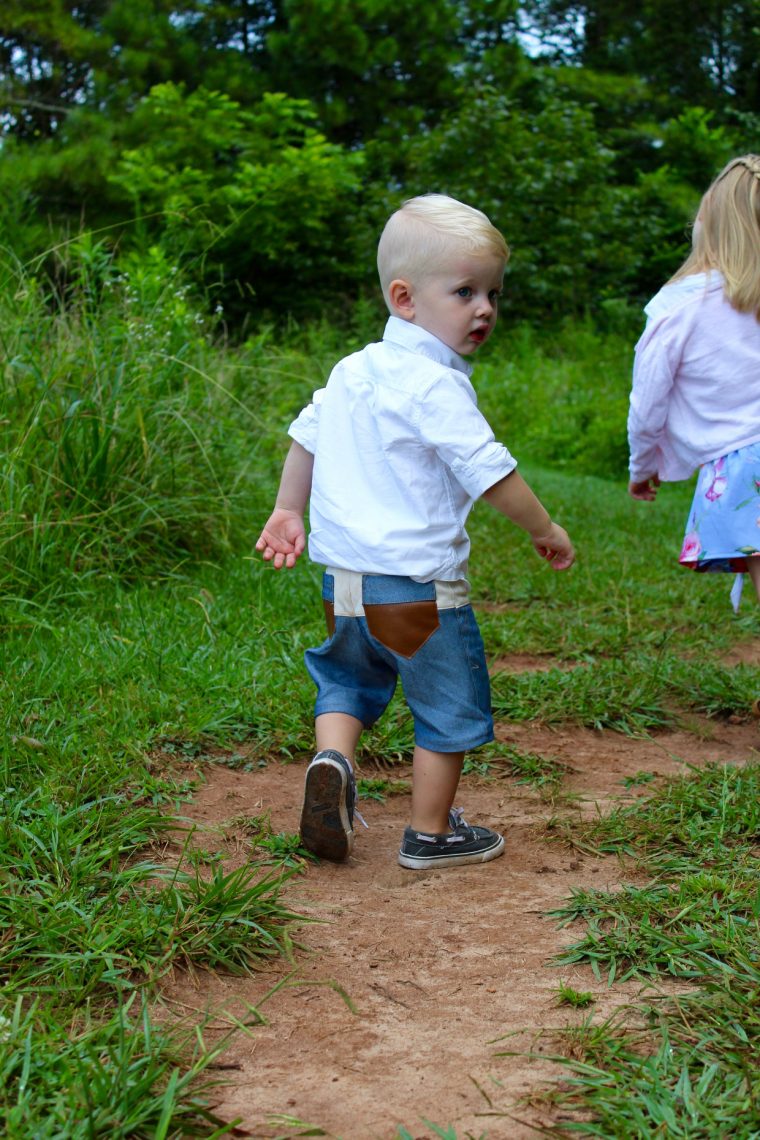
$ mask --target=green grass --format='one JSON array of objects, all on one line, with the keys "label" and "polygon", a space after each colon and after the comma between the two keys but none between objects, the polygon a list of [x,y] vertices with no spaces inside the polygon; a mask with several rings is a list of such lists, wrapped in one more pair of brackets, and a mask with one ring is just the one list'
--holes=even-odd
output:
[{"label": "green grass", "polygon": [[360,799],[372,799],[383,803],[389,796],[410,794],[411,782],[407,780],[382,777],[374,778],[357,778],[356,782],[357,794]]},{"label": "green grass", "polygon": [[560,983],[557,989],[557,1001],[559,1005],[566,1005],[574,1008],[583,1009],[594,1003],[595,999],[593,993],[589,991],[580,991],[565,983]]},{"label": "green grass", "polygon": [[559,829],[564,839],[590,854],[615,854],[650,879],[642,885],[625,884],[616,891],[577,889],[555,915],[563,925],[582,923],[586,932],[557,958],[558,965],[589,965],[596,977],[611,984],[631,978],[679,980],[686,988],[684,996],[640,1005],[634,1023],[621,1016],[566,1032],[560,1043],[572,1079],[553,1097],[559,1104],[593,1112],[592,1124],[571,1119],[556,1131],[601,1136],[615,1135],[627,1140],[659,1133],[675,1137],[757,1136],[760,1130],[760,1083],[756,1063],[760,1034],[760,906],[758,857],[760,764],[739,767],[710,764],[664,782],[649,794],[590,823],[568,822]]},{"label": "green grass", "polygon": [[[760,1019],[757,1012],[760,977],[753,969],[722,984],[706,983],[697,994],[640,1006],[632,1023],[629,1010],[597,1025],[589,1022],[564,1034],[558,1058],[572,1074],[554,1098],[565,1118],[549,1132],[555,1136],[573,1134],[634,1140],[659,1135],[687,1140],[714,1140],[717,1136],[751,1140],[758,1135],[760,1081],[756,1061],[760,1035]],[[586,1119],[572,1119],[574,1110],[582,1110]]]},{"label": "green grass", "polygon": [[486,780],[507,777],[514,779],[518,784],[526,784],[542,792],[550,793],[558,790],[567,771],[566,765],[556,759],[516,748],[496,741],[466,756],[463,770],[465,774],[474,774]]},{"label": "green grass", "polygon": [[[443,1126],[436,1124],[425,1118],[421,1118],[421,1122],[440,1140],[487,1140],[487,1132],[479,1133],[477,1137],[472,1132],[458,1133],[454,1126]],[[414,1133],[409,1131],[405,1126],[399,1125],[394,1140],[414,1140]]]},{"label": "green grass", "polygon": [[10,1140],[88,1136],[155,1140],[159,1137],[220,1137],[233,1130],[210,1111],[206,1099],[214,1083],[207,1076],[208,1067],[220,1056],[225,1044],[206,1048],[200,1034],[168,1035],[152,1025],[146,1007],[134,992],[105,1019],[91,1017],[85,1008],[76,1024],[61,1022],[42,1001],[26,1002],[21,998],[6,1006],[0,1025],[0,1103],[4,1135]]},{"label": "green grass", "polygon": [[[117,276],[103,248],[71,243],[65,297],[7,261],[0,287],[0,440],[5,460],[0,478],[0,923],[0,1111],[10,1137],[214,1136],[225,1131],[204,1105],[202,1081],[218,1054],[201,1040],[152,1027],[145,1011],[162,975],[175,965],[236,972],[291,952],[294,915],[280,899],[281,883],[307,866],[297,837],[248,820],[252,864],[232,872],[190,838],[172,867],[155,854],[183,828],[184,801],[213,764],[256,768],[311,751],[313,690],[302,664],[303,651],[324,637],[317,568],[303,561],[293,573],[275,574],[252,555],[253,543],[271,505],[289,422],[338,357],[359,341],[335,328],[288,329],[281,345],[263,328],[232,348],[157,254],[123,264]],[[690,575],[675,565],[691,487],[664,486],[656,504],[634,504],[625,495],[624,414],[631,346],[583,325],[543,337],[524,329],[503,330],[475,372],[482,405],[530,481],[577,543],[578,565],[557,575],[536,557],[526,538],[481,503],[471,517],[473,595],[491,662],[511,653],[540,654],[555,666],[544,673],[494,676],[494,707],[501,720],[573,723],[641,735],[693,715],[748,717],[760,690],[760,669],[718,664],[721,653],[758,633],[757,611],[748,598],[738,618],[729,609],[726,578]],[[757,1024],[743,1015],[755,978],[757,798],[755,769],[696,772],[681,783],[646,787],[647,797],[585,831],[576,821],[555,831],[578,846],[637,861],[639,880],[612,897],[598,891],[575,895],[557,917],[589,927],[566,961],[590,963],[604,979],[666,973],[700,984],[688,1007],[689,1041],[660,1005],[649,1056],[661,1057],[662,1112],[706,1129],[734,1104],[741,1122],[758,1099],[755,1086],[741,1085],[742,1035],[755,1042]],[[469,770],[486,779],[511,778],[555,797],[564,769],[550,757],[495,744],[468,758]],[[398,696],[363,744],[363,755],[390,764],[410,757],[413,729]],[[635,1096],[602,1103],[612,1080],[597,1075],[573,1096],[624,1129],[637,1108]],[[594,1074],[619,1063],[643,1055],[615,1031],[588,1030]],[[712,1056],[728,1041],[733,1059],[683,1061],[677,1075],[656,1033]],[[364,796],[392,795],[397,781],[363,780]]]}]

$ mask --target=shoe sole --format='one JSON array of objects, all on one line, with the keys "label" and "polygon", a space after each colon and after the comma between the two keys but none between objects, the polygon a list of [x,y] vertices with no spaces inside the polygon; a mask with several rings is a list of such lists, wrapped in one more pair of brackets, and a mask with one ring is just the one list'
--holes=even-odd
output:
[{"label": "shoe sole", "polygon": [[459,866],[468,864],[481,863],[493,860],[503,854],[505,845],[503,837],[499,836],[499,841],[488,849],[469,853],[434,856],[411,856],[399,851],[398,860],[400,865],[409,869],[421,870],[442,867]]},{"label": "shoe sole", "polygon": [[305,781],[304,800],[300,824],[300,833],[304,846],[314,854],[332,861],[344,861],[352,850],[354,834],[349,821],[347,802],[347,789],[348,777],[344,766],[328,759],[311,764],[307,770]]}]

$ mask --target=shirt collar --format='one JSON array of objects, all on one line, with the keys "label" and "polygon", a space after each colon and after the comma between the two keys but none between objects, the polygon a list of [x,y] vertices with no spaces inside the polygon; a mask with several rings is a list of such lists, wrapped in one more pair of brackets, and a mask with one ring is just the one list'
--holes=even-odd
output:
[{"label": "shirt collar", "polygon": [[665,285],[649,302],[644,308],[644,312],[650,320],[659,319],[681,305],[695,295],[723,289],[724,281],[723,275],[717,269],[708,273],[702,272],[691,274],[672,283]]},{"label": "shirt collar", "polygon": [[389,316],[384,332],[383,340],[424,356],[440,364],[464,373],[469,377],[474,366],[435,336],[419,326],[395,316]]}]

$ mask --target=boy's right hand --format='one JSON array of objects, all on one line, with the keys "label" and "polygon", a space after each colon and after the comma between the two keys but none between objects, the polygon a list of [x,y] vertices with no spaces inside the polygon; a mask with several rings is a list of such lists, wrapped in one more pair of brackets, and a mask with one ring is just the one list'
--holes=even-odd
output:
[{"label": "boy's right hand", "polygon": [[295,511],[282,508],[275,508],[256,543],[255,549],[262,553],[265,561],[271,561],[275,569],[293,568],[305,548],[306,542],[305,526],[302,515]]},{"label": "boy's right hand", "polygon": [[552,523],[550,529],[546,535],[539,537],[531,536],[531,540],[539,555],[551,563],[553,569],[558,571],[568,569],[573,563],[575,559],[575,552],[571,541],[566,531],[556,523]]}]

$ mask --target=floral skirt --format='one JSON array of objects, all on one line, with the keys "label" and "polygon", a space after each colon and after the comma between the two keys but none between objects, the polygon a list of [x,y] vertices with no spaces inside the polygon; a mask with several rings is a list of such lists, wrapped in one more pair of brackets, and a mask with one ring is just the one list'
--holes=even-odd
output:
[{"label": "floral skirt", "polygon": [[741,573],[747,570],[747,558],[760,553],[760,441],[705,463],[700,469],[679,559],[680,563],[697,571],[719,571]]}]

